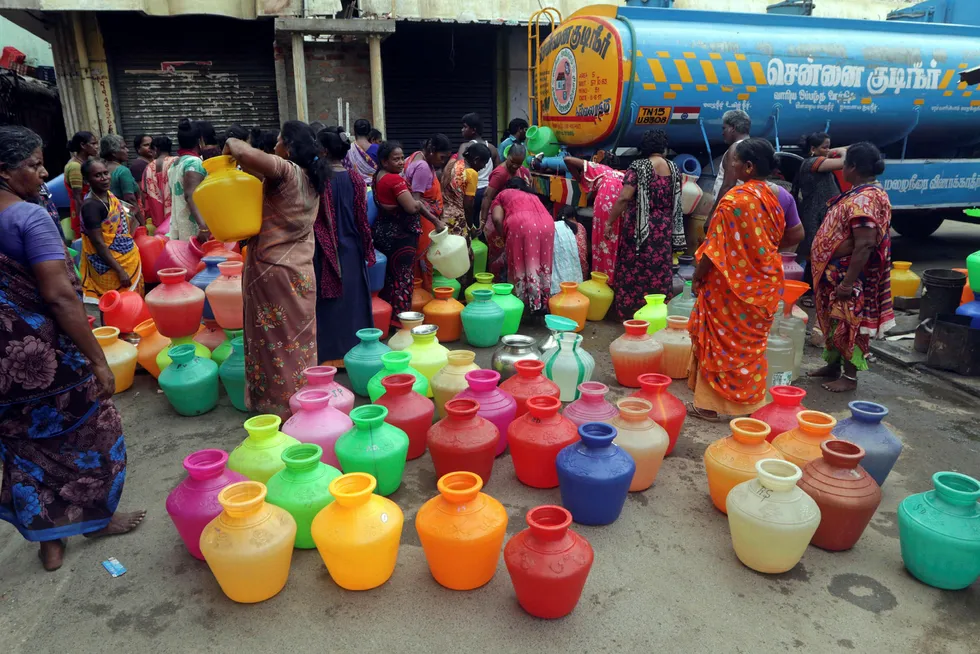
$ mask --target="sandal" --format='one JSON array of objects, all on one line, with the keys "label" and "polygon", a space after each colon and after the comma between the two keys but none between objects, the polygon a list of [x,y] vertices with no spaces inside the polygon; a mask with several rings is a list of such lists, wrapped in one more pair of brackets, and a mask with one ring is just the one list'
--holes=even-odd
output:
[{"label": "sandal", "polygon": [[712,415],[703,413],[691,402],[685,403],[687,411],[687,415],[709,422],[716,423],[729,422],[730,419],[719,414]]},{"label": "sandal", "polygon": [[800,300],[800,304],[805,308],[815,308],[815,303],[813,297],[810,295],[804,295]]}]

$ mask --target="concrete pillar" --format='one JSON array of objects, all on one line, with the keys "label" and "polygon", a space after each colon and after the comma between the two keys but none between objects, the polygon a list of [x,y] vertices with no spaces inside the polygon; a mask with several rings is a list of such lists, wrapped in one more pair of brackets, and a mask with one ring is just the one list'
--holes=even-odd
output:
[{"label": "concrete pillar", "polygon": [[304,122],[308,122],[308,105],[307,94],[306,73],[304,49],[304,39],[303,34],[297,33],[292,34],[292,56],[294,83],[295,88],[297,120]]},{"label": "concrete pillar", "polygon": [[84,98],[84,110],[82,124],[86,129],[95,133],[99,133],[98,113],[91,73],[86,40],[82,27],[80,13],[72,12],[72,22],[75,45],[77,52],[80,76],[82,84],[82,94]]},{"label": "concrete pillar", "polygon": [[373,127],[381,132],[387,138],[385,115],[385,106],[382,63],[381,56],[381,37],[376,35],[368,36],[371,83],[371,92],[373,116]]},{"label": "concrete pillar", "polygon": [[285,56],[283,49],[277,41],[274,45],[274,60],[279,116],[279,125],[291,119],[291,115],[289,107],[288,89]]}]

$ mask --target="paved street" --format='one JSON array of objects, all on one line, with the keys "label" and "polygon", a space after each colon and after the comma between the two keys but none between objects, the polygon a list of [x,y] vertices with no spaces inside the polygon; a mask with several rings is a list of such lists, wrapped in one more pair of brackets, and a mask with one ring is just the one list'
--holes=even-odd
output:
[{"label": "paved street", "polygon": [[[177,418],[148,375],[140,375],[134,388],[118,397],[129,443],[130,468],[121,508],[147,507],[145,523],[132,535],[98,541],[70,540],[64,569],[51,574],[42,572],[34,548],[8,527],[0,528],[0,624],[7,653],[130,651],[142,648],[155,652],[376,651],[652,651],[666,646],[673,652],[781,652],[801,647],[811,651],[974,652],[980,619],[980,587],[957,593],[934,590],[912,579],[902,568],[895,513],[901,498],[929,487],[931,474],[940,469],[980,475],[980,431],[975,420],[977,400],[934,379],[881,365],[863,376],[857,397],[883,403],[891,409],[889,420],[906,444],[904,453],[885,486],[882,505],[864,537],[851,552],[832,554],[810,547],[799,566],[784,575],[764,576],[741,566],[731,548],[726,519],[710,504],[702,460],[705,445],[728,434],[724,426],[688,420],[675,453],[665,462],[654,488],[631,496],[620,519],[610,527],[578,529],[595,547],[596,561],[579,606],[569,618],[553,622],[535,620],[520,611],[502,561],[492,582],[477,591],[459,593],[440,588],[429,575],[413,522],[418,507],[435,493],[435,477],[429,456],[408,463],[403,487],[392,497],[405,511],[406,521],[396,573],[384,587],[364,593],[345,592],[332,583],[316,551],[296,551],[287,588],[276,598],[256,606],[236,605],[223,596],[205,564],[188,556],[163,508],[167,492],[184,477],[180,461],[189,452],[209,446],[230,450],[245,437],[241,417],[223,396],[219,409],[199,418]],[[508,454],[498,460],[487,491],[508,507],[510,535],[523,528],[523,515],[534,505],[559,502],[559,492],[532,490],[517,483]],[[598,356],[597,379],[615,385],[606,348],[621,330],[611,322],[585,329],[586,348]],[[807,406],[845,418],[847,397],[833,396],[805,380]],[[945,247],[960,248],[962,237],[954,225],[953,233],[925,246],[931,256],[944,257]],[[123,577],[112,579],[99,563],[113,555],[130,569]],[[679,381],[671,389],[684,400],[691,395]],[[817,366],[817,350],[810,350],[806,365]],[[488,365],[490,350],[481,351],[477,363]]]}]

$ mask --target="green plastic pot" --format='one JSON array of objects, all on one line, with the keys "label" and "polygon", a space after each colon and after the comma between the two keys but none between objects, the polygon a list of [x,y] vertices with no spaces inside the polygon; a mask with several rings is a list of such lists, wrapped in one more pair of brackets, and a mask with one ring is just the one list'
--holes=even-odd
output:
[{"label": "green plastic pot", "polygon": [[389,412],[386,407],[375,405],[364,405],[351,410],[350,417],[355,426],[337,440],[335,446],[335,453],[345,474],[356,472],[368,473],[377,479],[377,494],[384,496],[394,493],[401,484],[407,458],[409,440],[406,432],[385,422]]},{"label": "green plastic pot", "polygon": [[295,548],[312,549],[316,547],[311,534],[311,524],[317,513],[333,501],[333,497],[329,490],[330,482],[343,474],[334,467],[321,462],[322,449],[319,445],[305,443],[285,448],[281,457],[286,467],[274,475],[268,480],[266,501],[284,509],[292,515],[297,525]]},{"label": "green plastic pot", "polygon": [[243,330],[223,330],[226,337],[224,341],[215,348],[211,355],[211,359],[220,366],[232,352],[232,340],[243,335]]},{"label": "green plastic pot", "polygon": [[492,300],[504,310],[504,321],[501,334],[503,336],[516,334],[519,329],[525,307],[524,302],[513,294],[514,284],[506,283],[499,283],[492,286],[493,294]]},{"label": "green plastic pot", "polygon": [[245,392],[246,386],[245,371],[244,348],[243,338],[239,336],[231,340],[231,354],[219,365],[219,377],[234,407],[240,411],[244,412],[248,410],[245,403]]},{"label": "green plastic pot", "polygon": [[505,319],[505,310],[493,300],[494,291],[486,289],[478,289],[473,292],[473,300],[464,309],[461,314],[463,329],[468,343],[475,347],[491,347],[496,345],[501,335]]},{"label": "green plastic pot", "polygon": [[473,253],[473,273],[482,273],[487,271],[488,246],[481,241],[475,239],[471,241],[471,249]]},{"label": "green plastic pot", "polygon": [[218,395],[218,366],[212,360],[195,355],[195,346],[188,344],[182,344],[171,348],[170,355],[173,363],[161,372],[158,382],[169,402],[180,415],[195,416],[207,413],[217,405]]},{"label": "green plastic pot", "polygon": [[381,357],[382,367],[367,383],[367,393],[372,403],[377,401],[386,392],[380,381],[385,377],[396,374],[410,374],[416,377],[416,382],[411,389],[424,397],[428,395],[429,389],[428,379],[420,372],[409,365],[413,355],[405,350],[385,352]]}]

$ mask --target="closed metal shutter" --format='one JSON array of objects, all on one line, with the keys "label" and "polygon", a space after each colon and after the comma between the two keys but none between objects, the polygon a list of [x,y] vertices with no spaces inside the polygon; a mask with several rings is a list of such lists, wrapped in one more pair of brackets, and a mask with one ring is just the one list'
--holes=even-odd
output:
[{"label": "closed metal shutter", "polygon": [[138,133],[165,134],[172,139],[175,154],[177,122],[184,117],[211,122],[219,133],[235,122],[247,128],[276,130],[280,128],[274,61],[274,29],[272,20],[245,21],[211,16],[175,17],[150,17],[120,12],[104,12],[99,17],[112,77],[112,88],[121,131],[132,151],[132,140]]},{"label": "closed metal shutter", "polygon": [[382,43],[382,52],[387,130],[386,139],[401,141],[407,154],[415,150],[434,133],[445,133],[457,147],[460,142],[461,118],[466,113],[475,112],[481,115],[483,123],[483,137],[496,145],[496,88],[495,84],[496,28],[484,25],[458,25],[435,23],[398,22],[396,33]]}]

